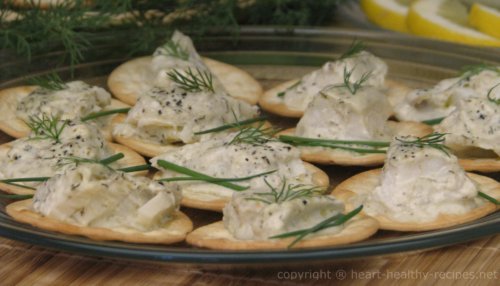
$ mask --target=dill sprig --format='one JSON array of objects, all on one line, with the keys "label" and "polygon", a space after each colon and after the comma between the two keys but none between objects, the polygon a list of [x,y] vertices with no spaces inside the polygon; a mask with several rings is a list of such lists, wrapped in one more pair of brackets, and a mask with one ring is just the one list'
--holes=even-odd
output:
[{"label": "dill sprig", "polygon": [[226,181],[216,181],[218,178],[213,177],[190,169],[176,164],[165,160],[158,160],[157,163],[159,166],[167,170],[171,170],[197,179],[202,180],[231,189],[237,191],[242,191],[248,189],[249,187],[240,186]]},{"label": "dill sprig", "polygon": [[[294,136],[285,135],[281,135],[277,138],[281,141],[295,146],[320,147],[324,147],[328,148],[341,149],[355,152],[360,153],[386,153],[386,150],[381,150],[377,148],[387,148],[390,144],[390,142],[376,141],[370,141],[348,140],[335,140],[314,138],[310,138]],[[368,146],[374,148],[365,148],[353,147],[356,146]]]},{"label": "dill sprig", "polygon": [[500,74],[500,69],[496,66],[483,63],[475,65],[469,65],[462,67],[462,68],[460,72],[460,77],[464,78],[468,78],[478,74],[484,71],[488,70],[496,72]]},{"label": "dill sprig", "polygon": [[171,39],[161,46],[161,49],[168,55],[185,61],[189,59],[189,53],[180,46],[181,45]]},{"label": "dill sprig", "polygon": [[213,81],[212,74],[208,71],[202,71],[196,67],[196,73],[189,67],[187,71],[181,71],[174,69],[167,73],[168,77],[174,82],[176,83],[183,89],[190,92],[196,92],[207,91],[214,92]]},{"label": "dill sprig", "polygon": [[483,192],[479,191],[478,193],[478,197],[479,196],[491,202],[496,205],[500,205],[500,202],[496,199]]},{"label": "dill sprig", "polygon": [[242,143],[254,145],[262,145],[268,142],[273,140],[273,136],[281,130],[273,127],[264,127],[265,123],[263,122],[256,127],[252,126],[242,126],[238,127],[239,131],[228,144],[230,145],[234,144],[238,144]]},{"label": "dill sprig", "polygon": [[324,229],[342,225],[356,215],[363,209],[363,205],[360,205],[359,207],[350,212],[346,214],[338,214],[328,218],[310,228],[289,232],[269,237],[269,238],[274,239],[280,238],[297,237],[288,245],[288,249],[292,247],[297,243],[308,235],[315,233]]},{"label": "dill sprig", "polygon": [[67,88],[67,86],[64,81],[60,78],[58,74],[54,73],[53,73],[45,75],[31,78],[27,80],[28,84],[39,86],[40,88],[53,91],[62,90]]},{"label": "dill sprig", "polygon": [[287,92],[292,89],[296,87],[300,84],[301,84],[301,80],[299,80],[292,85],[285,89],[285,90],[278,93],[277,92],[277,97],[284,97],[286,93]]},{"label": "dill sprig", "polygon": [[42,118],[37,115],[29,117],[29,121],[24,123],[30,128],[34,135],[28,138],[31,140],[43,140],[47,139],[54,140],[56,143],[60,143],[60,136],[66,126],[68,122],[66,120],[60,121],[58,117],[52,116],[47,116],[46,114],[42,114]]},{"label": "dill sprig", "polygon": [[265,178],[264,180],[265,184],[269,187],[269,192],[258,192],[252,193],[252,196],[245,198],[248,200],[259,201],[267,204],[280,203],[300,198],[310,197],[324,193],[325,190],[322,188],[317,186],[302,184],[287,184],[286,180],[283,181],[280,187],[275,187],[270,184]]},{"label": "dill sprig", "polygon": [[487,99],[491,102],[495,103],[496,105],[500,105],[500,98],[494,99],[496,98],[491,97],[491,92],[492,94],[493,90],[499,86],[500,86],[500,83],[497,84],[491,88],[489,90],[487,94]]},{"label": "dill sprig", "polygon": [[431,147],[443,152],[449,157],[449,153],[450,149],[445,145],[444,145],[446,133],[432,133],[422,137],[418,137],[415,139],[411,140],[407,140],[400,138],[396,137],[395,139],[405,145],[410,146],[415,146],[421,148],[427,147]]},{"label": "dill sprig", "polygon": [[422,123],[424,123],[428,125],[436,125],[440,123],[444,120],[445,117],[438,117],[440,118],[435,118],[427,120],[422,121]]},{"label": "dill sprig", "polygon": [[81,121],[84,122],[90,120],[91,120],[102,117],[120,113],[127,113],[129,112],[131,108],[121,108],[119,109],[105,110],[89,114],[81,118]]},{"label": "dill sprig", "polygon": [[355,95],[360,88],[362,88],[366,81],[368,80],[372,73],[372,71],[367,72],[362,75],[357,81],[351,81],[351,77],[356,67],[354,67],[350,70],[347,70],[347,66],[344,66],[343,78],[343,82],[342,84],[332,85],[326,86],[321,93],[322,93],[326,90],[333,88],[344,88],[348,90],[352,95]]},{"label": "dill sprig", "polygon": [[251,124],[258,122],[264,121],[268,119],[266,116],[260,116],[262,117],[258,117],[250,119],[240,121],[236,121],[236,122],[223,125],[222,125],[218,127],[205,130],[193,133],[196,135],[199,135],[218,132],[239,127]]},{"label": "dill sprig", "polygon": [[366,47],[365,46],[364,42],[359,40],[354,40],[348,50],[341,55],[338,59],[340,60],[352,57],[356,55],[365,50]]}]

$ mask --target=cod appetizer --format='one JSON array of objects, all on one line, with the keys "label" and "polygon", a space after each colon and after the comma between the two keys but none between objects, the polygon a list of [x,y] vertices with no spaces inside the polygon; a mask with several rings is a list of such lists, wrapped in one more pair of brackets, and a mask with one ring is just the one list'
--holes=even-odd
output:
[{"label": "cod appetizer", "polygon": [[500,170],[500,81],[483,94],[470,90],[464,89],[461,93],[455,100],[455,109],[438,124],[434,128],[437,132],[446,133],[446,137],[445,144],[453,150],[456,155],[460,158],[460,164],[467,170],[473,170],[485,172],[496,172]]},{"label": "cod appetizer", "polygon": [[240,126],[239,131],[228,133],[223,133],[204,141],[187,145],[167,152],[150,160],[153,166],[160,170],[155,176],[155,179],[167,181],[177,181],[183,193],[182,206],[217,211],[221,211],[226,203],[230,201],[233,193],[256,188],[264,188],[266,183],[275,184],[283,179],[290,183],[311,185],[326,189],[329,184],[329,178],[323,171],[310,164],[303,162],[300,158],[300,153],[298,149],[290,145],[277,141],[272,137],[276,131],[270,127],[266,127],[262,124],[258,126]]},{"label": "cod appetizer", "polygon": [[[35,187],[45,180],[54,175],[66,164],[77,158],[85,158],[85,160],[100,160],[115,154],[122,154],[123,160],[113,164],[114,167],[126,167],[145,164],[144,158],[127,147],[105,141],[96,126],[76,121],[62,120],[52,117],[42,116],[44,117],[32,117],[28,124],[33,129],[29,136],[0,145],[0,189],[7,192],[17,194],[32,194]],[[23,185],[15,182],[27,182]]]},{"label": "cod appetizer", "polygon": [[316,191],[316,187],[291,184],[286,181],[278,182],[274,185],[268,182],[259,186],[243,192],[234,193],[230,201],[223,209],[223,221],[207,225],[195,230],[187,236],[186,240],[190,245],[214,249],[237,250],[303,248],[327,246],[350,243],[366,239],[375,233],[378,229],[378,224],[376,220],[367,216],[358,214],[363,206],[345,214],[344,205],[341,201]]},{"label": "cod appetizer", "polygon": [[456,109],[457,100],[463,96],[474,92],[478,94],[485,95],[494,86],[500,84],[500,68],[495,66],[482,65],[470,66],[458,77],[443,80],[433,87],[429,89],[419,89],[409,92],[400,103],[395,106],[394,111],[396,118],[401,121],[410,121],[425,122],[432,125],[438,123],[445,117],[449,115]]},{"label": "cod appetizer", "polygon": [[319,92],[329,86],[341,84],[345,81],[345,76],[347,70],[350,74],[349,80],[352,83],[362,80],[368,85],[376,87],[388,93],[400,93],[404,94],[409,90],[405,86],[391,82],[386,83],[385,79],[388,68],[386,64],[380,59],[365,50],[361,42],[355,42],[352,47],[337,60],[325,63],[322,68],[305,75],[300,79],[295,79],[281,84],[265,92],[259,101],[259,105],[265,110],[272,113],[287,117],[302,117],[308,106]]},{"label": "cod appetizer", "polygon": [[457,157],[450,153],[444,144],[444,134],[435,133],[422,138],[407,136],[396,137],[391,143],[386,161],[383,169],[372,170],[356,175],[340,184],[332,193],[337,198],[345,202],[348,210],[353,210],[360,205],[364,206],[363,212],[379,221],[381,229],[403,231],[423,231],[444,228],[475,220],[495,211],[500,197],[500,183],[490,178],[470,173],[466,173],[458,163]]},{"label": "cod appetizer", "polygon": [[115,170],[105,164],[82,162],[66,165],[62,171],[38,186],[33,199],[18,201],[6,206],[6,212],[17,221],[29,224],[45,230],[60,232],[65,234],[86,236],[94,240],[116,240],[135,243],[169,244],[183,241],[187,233],[192,230],[192,223],[188,217],[179,211],[179,204],[181,197],[180,190],[164,183],[152,181],[145,177],[132,176],[126,173]]},{"label": "cod appetizer", "polygon": [[169,73],[170,82],[168,86],[152,88],[143,94],[133,108],[129,111],[127,116],[119,115],[113,119],[115,124],[113,132],[115,140],[129,147],[146,156],[153,157],[173,149],[178,148],[183,144],[191,144],[213,136],[213,133],[201,134],[206,130],[223,125],[257,117],[258,113],[258,108],[244,101],[233,98],[223,91],[214,89],[214,79],[209,72],[198,70],[194,71],[189,68],[187,72],[175,69]]},{"label": "cod appetizer", "polygon": [[0,91],[0,129],[12,137],[19,138],[27,136],[30,132],[30,128],[26,123],[33,117],[52,116],[57,117],[62,120],[80,120],[92,122],[98,126],[108,140],[111,140],[111,132],[109,124],[110,120],[110,116],[105,116],[118,112],[123,112],[129,106],[111,98],[110,94],[102,88],[95,86],[91,86],[81,81],[63,82],[55,73],[49,76],[36,78],[32,80],[34,85],[10,88]]},{"label": "cod appetizer", "polygon": [[432,132],[432,128],[421,123],[411,122],[399,122],[387,121],[391,114],[391,106],[386,97],[378,88],[367,84],[368,76],[352,83],[350,79],[352,74],[346,70],[344,84],[327,87],[318,93],[311,102],[295,128],[286,130],[280,133],[280,140],[299,147],[302,159],[309,162],[328,164],[366,166],[379,165],[383,164],[387,148],[392,137],[396,135],[407,134],[422,136]]},{"label": "cod appetizer", "polygon": [[209,73],[214,82],[214,88],[218,91],[222,91],[233,97],[243,100],[253,105],[256,104],[262,92],[261,85],[246,72],[233,66],[220,62],[206,58],[201,58],[196,51],[190,38],[175,30],[171,39],[161,46],[156,49],[152,56],[138,58],[127,62],[116,68],[110,75],[108,81],[109,88],[115,97],[128,104],[134,105],[136,101],[152,88],[157,86],[162,87],[170,82],[168,74],[174,70],[185,72],[189,70],[197,70],[205,73]]}]

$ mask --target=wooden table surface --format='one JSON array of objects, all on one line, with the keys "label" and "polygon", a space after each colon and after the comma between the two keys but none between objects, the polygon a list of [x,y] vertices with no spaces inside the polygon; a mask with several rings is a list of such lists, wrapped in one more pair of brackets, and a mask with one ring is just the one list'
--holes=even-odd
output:
[{"label": "wooden table surface", "polygon": [[[349,285],[497,285],[500,280],[500,234],[472,242],[424,252],[358,259],[358,260],[327,263],[316,265],[286,266],[278,265],[274,267],[250,266],[181,265],[173,264],[158,264],[93,257],[54,251],[6,239],[0,237],[0,285],[94,285],[98,284],[115,285],[172,285],[176,284],[193,285],[274,285],[278,284],[291,285],[313,285],[324,284]],[[307,278],[300,279],[300,275]]]}]

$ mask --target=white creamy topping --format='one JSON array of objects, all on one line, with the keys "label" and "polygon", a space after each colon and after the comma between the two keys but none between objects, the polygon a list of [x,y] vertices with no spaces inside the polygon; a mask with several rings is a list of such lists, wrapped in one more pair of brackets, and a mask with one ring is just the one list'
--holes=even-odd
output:
[{"label": "white creamy topping", "polygon": [[[118,135],[129,137],[138,137],[147,141],[163,144],[174,142],[192,143],[200,140],[200,136],[195,135],[194,133],[226,124],[258,116],[258,110],[256,106],[252,106],[245,102],[230,97],[223,93],[213,93],[208,91],[194,92],[188,92],[178,87],[167,89],[157,87],[152,89],[142,96],[128,114],[125,123],[117,125],[113,132]],[[209,138],[212,134],[204,136]]]},{"label": "white creamy topping", "polygon": [[100,87],[95,86],[91,86],[81,81],[65,82],[66,88],[59,90],[49,90],[42,88],[38,88],[26,96],[20,98],[17,106],[16,115],[21,119],[28,122],[31,116],[40,116],[44,115],[57,117],[63,120],[69,120],[78,119],[91,113],[100,111],[111,103],[111,96],[107,91]]},{"label": "white creamy topping", "polygon": [[385,124],[391,113],[391,106],[384,94],[374,87],[367,86],[361,88],[354,94],[345,88],[330,88],[316,95],[297,125],[295,134],[302,137],[347,140],[363,140],[386,139],[386,135]]},{"label": "white creamy topping", "polygon": [[[111,156],[112,152],[107,146],[99,131],[95,126],[82,123],[68,122],[59,137],[59,142],[49,139],[37,139],[36,135],[32,134],[27,138],[18,139],[12,142],[9,150],[4,154],[0,154],[0,178],[7,178],[50,176],[54,175],[59,168],[61,164],[65,162],[64,157],[79,157],[91,159],[101,159]],[[60,126],[64,123],[61,121],[57,124]]]},{"label": "white creamy topping", "polygon": [[[399,142],[396,139],[392,141],[378,186],[364,199],[364,210],[367,214],[375,216],[382,215],[397,221],[408,222],[426,222],[435,220],[439,214],[453,214],[457,215],[466,213],[477,206],[479,202],[477,195],[478,190],[475,184],[460,166],[455,156],[429,146],[420,147]],[[398,137],[403,140],[415,140],[416,137]]]},{"label": "white creamy topping", "polygon": [[388,69],[386,64],[382,60],[368,52],[362,51],[356,55],[347,58],[325,63],[322,68],[306,75],[301,78],[299,84],[287,89],[281,99],[289,108],[302,111],[306,109],[308,105],[313,99],[315,95],[327,86],[340,84],[344,83],[344,71],[352,72],[350,79],[351,83],[358,81],[365,75],[369,73],[369,76],[365,84],[383,88],[385,78]]},{"label": "white creamy topping", "polygon": [[[284,233],[308,228],[312,227],[328,218],[343,212],[344,206],[342,202],[336,200],[330,196],[320,196],[316,195],[307,197],[303,197],[281,202],[266,203],[250,199],[256,195],[251,192],[235,193],[230,201],[225,207],[223,211],[223,219],[225,227],[235,238],[242,240],[265,240],[272,236]],[[315,234],[337,233],[341,231],[344,226],[337,226],[322,230]]]},{"label": "white creamy topping", "polygon": [[[205,65],[200,56],[197,52],[190,38],[179,31],[175,31],[172,36],[171,40],[164,45],[157,48],[153,54],[152,65],[152,69],[156,75],[155,82],[155,86],[167,88],[171,88],[171,80],[167,74],[175,69],[177,70],[186,71],[190,69],[193,71],[210,72],[209,68]],[[212,74],[214,88],[216,91],[225,92],[225,90],[219,79]],[[172,48],[176,51],[172,55]]]},{"label": "white creamy topping", "polygon": [[[222,178],[237,178],[250,176],[274,170],[277,172],[236,183],[243,186],[250,186],[253,190],[266,187],[263,177],[271,184],[277,184],[284,178],[289,182],[295,182],[305,184],[312,184],[312,173],[306,169],[304,164],[300,157],[299,149],[284,143],[271,141],[261,145],[255,145],[244,143],[229,144],[237,133],[231,133],[198,143],[186,145],[151,159],[152,164],[160,170],[163,177],[185,176],[169,170],[165,170],[157,164],[157,160],[166,160],[182,166],[213,177]],[[230,197],[234,191],[220,186],[200,181],[187,181],[178,183],[182,186],[201,193],[205,192],[216,193],[221,196]]]},{"label": "white creamy topping", "polygon": [[81,164],[66,169],[64,173],[56,175],[40,186],[34,196],[33,209],[43,215],[76,225],[114,229],[132,229],[142,231],[154,230],[164,224],[178,208],[181,195],[179,189],[171,189],[160,182],[153,181],[145,177],[134,176],[113,170],[100,164]]},{"label": "white creamy topping", "polygon": [[[470,152],[469,147],[476,147],[487,150],[491,150],[500,156],[500,105],[487,99],[486,93],[479,93],[469,90],[464,90],[457,96],[456,103],[456,109],[439,124],[435,128],[437,132],[447,133],[446,138],[446,144],[459,153],[466,153]],[[490,98],[500,98],[500,87],[491,91]]]},{"label": "white creamy topping", "polygon": [[395,114],[398,119],[402,121],[421,121],[443,117],[447,116],[455,110],[457,100],[461,94],[467,93],[466,88],[481,94],[487,94],[488,90],[493,86],[500,83],[500,74],[494,71],[486,70],[472,76],[468,76],[446,79],[441,81],[434,87],[430,89],[418,89],[411,92],[406,96],[405,100],[395,107]]}]

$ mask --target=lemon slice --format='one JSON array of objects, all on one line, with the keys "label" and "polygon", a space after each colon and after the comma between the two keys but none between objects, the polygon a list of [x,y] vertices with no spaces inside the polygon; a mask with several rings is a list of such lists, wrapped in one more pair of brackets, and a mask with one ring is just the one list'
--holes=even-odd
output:
[{"label": "lemon slice", "polygon": [[471,8],[468,20],[470,25],[487,34],[500,39],[500,11],[496,9],[488,7],[484,5],[478,3],[474,3]]},{"label": "lemon slice", "polygon": [[408,33],[406,22],[406,18],[408,11],[410,0],[362,0],[361,3],[362,8],[369,20],[382,27],[391,30]]},{"label": "lemon slice", "polygon": [[460,43],[477,45],[492,46],[500,46],[500,40],[480,32],[468,26],[468,15],[466,6],[455,0],[416,0],[410,7],[407,18],[408,27],[411,32],[417,35],[451,41]]}]

